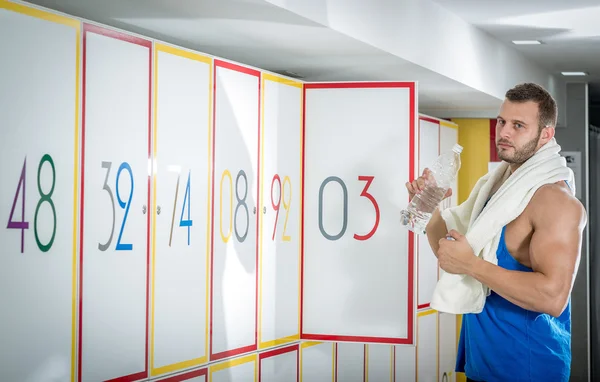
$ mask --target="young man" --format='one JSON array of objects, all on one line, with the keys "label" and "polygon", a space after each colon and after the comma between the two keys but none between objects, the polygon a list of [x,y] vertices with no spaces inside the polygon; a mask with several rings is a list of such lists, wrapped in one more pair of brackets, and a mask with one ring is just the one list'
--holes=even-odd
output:
[{"label": "young man", "polygon": [[[568,381],[570,374],[571,350],[570,295],[579,264],[583,230],[586,224],[586,214],[582,205],[574,196],[568,184],[561,182],[543,185],[537,190],[521,214],[504,227],[497,251],[498,266],[475,256],[463,233],[448,230],[439,210],[435,212],[427,228],[428,240],[439,261],[440,266],[445,272],[471,276],[492,290],[480,314],[464,314],[457,360],[456,371],[465,373],[468,379],[474,381]],[[507,92],[497,120],[496,143],[499,158],[510,164],[511,175],[543,146],[554,138],[557,113],[556,103],[547,91],[535,84],[521,84]],[[426,170],[422,176],[406,185],[411,197],[422,190],[430,171]],[[496,183],[490,196],[502,185]],[[448,240],[446,236],[451,236],[456,240]]]}]

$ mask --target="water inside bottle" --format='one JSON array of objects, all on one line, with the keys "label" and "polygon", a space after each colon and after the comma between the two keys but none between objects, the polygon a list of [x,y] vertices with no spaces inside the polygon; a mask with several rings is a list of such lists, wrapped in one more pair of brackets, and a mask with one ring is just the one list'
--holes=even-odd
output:
[{"label": "water inside bottle", "polygon": [[447,151],[441,154],[431,166],[429,174],[425,180],[426,183],[424,189],[413,197],[406,208],[401,213],[401,223],[410,230],[418,234],[425,234],[427,225],[434,211],[438,207],[459,171],[461,163],[460,156],[463,148],[459,144],[455,144],[451,151]]},{"label": "water inside bottle", "polygon": [[401,212],[401,222],[410,230],[419,234],[426,234],[426,227],[433,213],[443,198],[447,191],[447,189],[443,187],[439,187],[432,185],[427,185],[421,193],[416,194],[412,199],[406,209]]}]

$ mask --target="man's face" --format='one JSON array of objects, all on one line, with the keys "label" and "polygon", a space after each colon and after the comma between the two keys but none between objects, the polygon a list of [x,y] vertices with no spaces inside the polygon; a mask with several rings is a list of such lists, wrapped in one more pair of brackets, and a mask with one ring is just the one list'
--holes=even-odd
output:
[{"label": "man's face", "polygon": [[519,103],[505,100],[501,107],[496,126],[496,145],[498,156],[500,159],[512,164],[522,164],[535,154],[538,149],[549,140],[547,131],[543,135],[539,128],[538,113],[538,105],[531,101]]}]

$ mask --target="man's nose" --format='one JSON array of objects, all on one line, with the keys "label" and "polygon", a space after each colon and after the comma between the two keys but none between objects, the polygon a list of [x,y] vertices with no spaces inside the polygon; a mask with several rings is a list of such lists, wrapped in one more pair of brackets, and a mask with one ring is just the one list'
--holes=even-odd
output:
[{"label": "man's nose", "polygon": [[503,125],[501,125],[499,130],[498,132],[498,136],[502,138],[510,138],[512,134],[513,130],[513,125],[510,123],[508,122]]}]

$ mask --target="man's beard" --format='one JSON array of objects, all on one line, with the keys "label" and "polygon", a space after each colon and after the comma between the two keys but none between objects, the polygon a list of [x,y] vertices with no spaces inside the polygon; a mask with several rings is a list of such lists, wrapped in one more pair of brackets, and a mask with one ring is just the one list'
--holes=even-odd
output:
[{"label": "man's beard", "polygon": [[521,148],[517,148],[513,146],[514,152],[512,155],[507,152],[502,151],[498,146],[498,144],[502,143],[506,144],[510,144],[510,143],[501,139],[497,144],[498,157],[502,160],[508,163],[513,164],[522,164],[530,158],[535,154],[538,142],[541,135],[539,131],[537,137],[526,143]]}]

